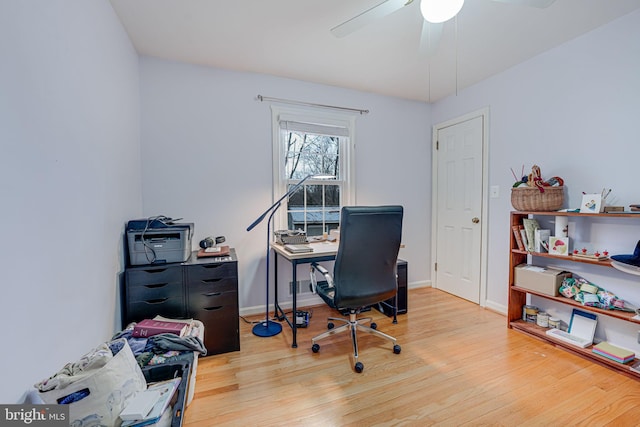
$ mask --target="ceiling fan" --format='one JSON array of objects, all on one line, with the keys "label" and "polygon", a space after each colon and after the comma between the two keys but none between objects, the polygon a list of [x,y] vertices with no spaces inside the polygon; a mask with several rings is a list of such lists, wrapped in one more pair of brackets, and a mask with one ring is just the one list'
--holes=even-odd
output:
[{"label": "ceiling fan", "polygon": [[[464,4],[464,0],[421,0],[420,9],[424,18],[420,43],[420,51],[430,56],[434,51],[442,34],[443,24],[458,14]],[[342,38],[414,2],[414,0],[385,0],[350,19],[334,27],[330,31],[335,37]],[[541,8],[545,8],[551,5],[556,0],[492,0],[499,2]]]}]

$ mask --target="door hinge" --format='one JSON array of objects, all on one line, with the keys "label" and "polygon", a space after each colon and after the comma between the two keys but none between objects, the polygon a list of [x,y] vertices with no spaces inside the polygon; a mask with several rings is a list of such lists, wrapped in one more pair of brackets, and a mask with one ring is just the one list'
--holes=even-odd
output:
[{"label": "door hinge", "polygon": [[437,261],[434,265],[434,269],[437,273]]},{"label": "door hinge", "polygon": [[439,150],[439,141],[436,141],[436,150]]}]

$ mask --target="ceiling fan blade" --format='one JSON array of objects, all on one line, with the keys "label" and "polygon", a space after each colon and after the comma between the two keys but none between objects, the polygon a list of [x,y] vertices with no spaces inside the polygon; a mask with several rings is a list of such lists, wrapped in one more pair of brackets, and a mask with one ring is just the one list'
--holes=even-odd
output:
[{"label": "ceiling fan blade", "polygon": [[445,23],[430,23],[425,20],[423,22],[419,49],[420,53],[425,54],[429,57],[435,54],[442,36],[443,28]]},{"label": "ceiling fan blade", "polygon": [[333,35],[340,38],[352,33],[377,20],[391,14],[396,11],[413,2],[413,0],[387,0],[385,1],[338,25],[330,30]]},{"label": "ceiling fan blade", "polygon": [[497,2],[508,3],[518,5],[534,7],[539,8],[547,8],[556,1],[554,0],[492,0]]}]

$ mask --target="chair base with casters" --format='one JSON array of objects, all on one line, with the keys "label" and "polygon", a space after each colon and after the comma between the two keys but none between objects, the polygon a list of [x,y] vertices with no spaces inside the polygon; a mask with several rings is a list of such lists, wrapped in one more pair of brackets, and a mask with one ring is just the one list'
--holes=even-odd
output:
[{"label": "chair base with casters", "polygon": [[[312,338],[312,346],[311,348],[314,353],[319,353],[320,347],[317,341],[343,331],[349,331],[352,339],[353,350],[355,362],[354,368],[357,373],[361,373],[365,367],[358,359],[357,330],[378,336],[392,342],[393,344],[393,352],[398,355],[401,351],[401,346],[397,344],[397,340],[393,337],[377,330],[377,324],[373,322],[371,317],[361,318],[357,318],[357,312],[353,309],[349,314],[349,319],[330,317],[328,319],[328,331],[325,332]],[[338,322],[343,323],[340,327],[334,328],[334,322]],[[370,327],[364,324],[370,322]]]},{"label": "chair base with casters", "polygon": [[[361,373],[364,369],[364,365],[358,359],[359,354],[358,350],[357,335],[358,330],[383,338],[392,342],[394,355],[401,353],[401,347],[397,342],[396,338],[377,330],[377,325],[371,317],[358,318],[359,310],[349,309],[349,319],[329,316],[327,326],[329,330],[312,338],[312,348],[313,353],[319,353],[320,347],[317,341],[341,332],[349,331],[351,336],[355,363],[353,368],[357,373]],[[325,299],[324,295],[331,295],[331,281],[316,282],[313,270],[321,271],[327,278],[328,271],[321,266],[314,263],[311,267],[311,287],[313,291]],[[340,322],[341,326],[335,327],[334,322]],[[334,305],[332,308],[338,309]],[[370,326],[365,325],[370,322]],[[327,301],[331,307],[330,301]]]}]

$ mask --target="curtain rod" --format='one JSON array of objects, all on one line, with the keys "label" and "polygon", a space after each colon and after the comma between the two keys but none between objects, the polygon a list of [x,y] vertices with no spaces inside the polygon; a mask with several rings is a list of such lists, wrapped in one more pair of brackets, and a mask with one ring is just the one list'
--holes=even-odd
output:
[{"label": "curtain rod", "polygon": [[318,107],[348,111],[357,112],[361,114],[368,114],[370,110],[352,108],[319,104],[305,102],[285,99],[270,97],[266,97],[258,94],[256,98],[259,101],[271,101],[289,104],[307,106]]}]

